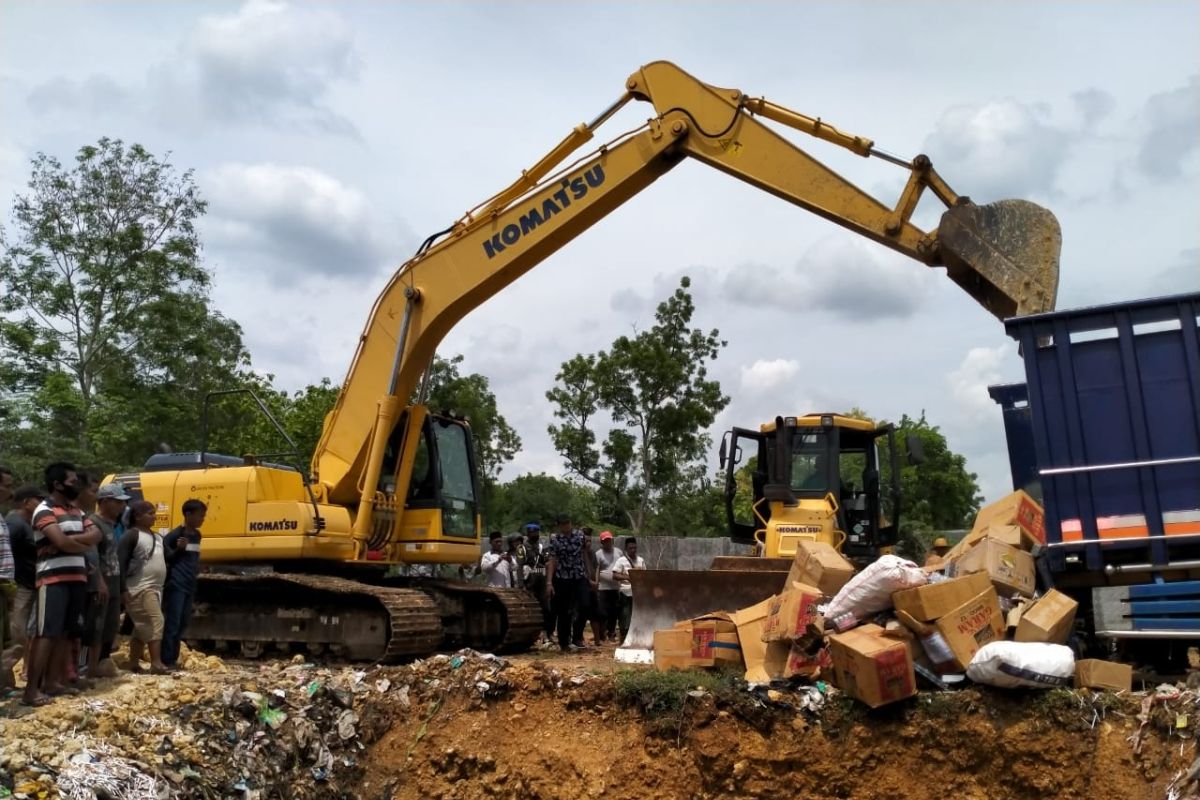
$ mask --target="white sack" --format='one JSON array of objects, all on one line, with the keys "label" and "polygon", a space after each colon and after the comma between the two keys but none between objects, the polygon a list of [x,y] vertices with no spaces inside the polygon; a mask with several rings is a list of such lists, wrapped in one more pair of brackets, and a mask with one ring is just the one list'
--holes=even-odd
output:
[{"label": "white sack", "polygon": [[827,608],[826,615],[827,619],[834,619],[848,612],[853,613],[859,620],[892,607],[892,593],[925,585],[928,581],[928,576],[917,564],[893,555],[884,555],[857,574],[838,592]]},{"label": "white sack", "polygon": [[1070,685],[1074,676],[1075,662],[1073,650],[1063,645],[1042,643],[999,641],[984,645],[974,656],[967,669],[967,676],[975,682],[1003,688],[1016,688],[1020,687],[1047,688]]}]

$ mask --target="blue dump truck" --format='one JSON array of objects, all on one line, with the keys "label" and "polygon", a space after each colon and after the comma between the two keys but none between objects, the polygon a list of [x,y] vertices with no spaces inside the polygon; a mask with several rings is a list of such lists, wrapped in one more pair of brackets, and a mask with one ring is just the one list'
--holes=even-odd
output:
[{"label": "blue dump truck", "polygon": [[1174,670],[1185,665],[1187,647],[1200,645],[1200,296],[1200,292],[1007,319],[1007,333],[1019,342],[1027,382],[988,387],[1003,411],[1014,489],[1023,489],[1044,504],[1046,544],[1039,566],[1039,583],[1071,594],[1080,604],[1078,619],[1088,626],[1084,642],[1091,648],[1118,649],[1125,658]]}]

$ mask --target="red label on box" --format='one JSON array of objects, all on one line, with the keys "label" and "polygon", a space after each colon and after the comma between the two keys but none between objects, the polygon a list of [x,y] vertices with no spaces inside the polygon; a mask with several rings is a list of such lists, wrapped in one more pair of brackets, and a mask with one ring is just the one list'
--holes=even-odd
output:
[{"label": "red label on box", "polygon": [[913,694],[914,689],[908,664],[907,652],[904,647],[897,647],[885,651],[873,657],[877,666],[876,671],[879,682],[879,690],[881,699],[887,701],[907,697]]},{"label": "red label on box", "polygon": [[715,631],[711,629],[693,629],[692,640],[692,658],[712,658],[713,654],[713,649],[712,645],[715,635]]},{"label": "red label on box", "polygon": [[814,623],[818,614],[817,607],[818,603],[817,598],[809,595],[805,595],[805,601],[798,605],[796,620],[794,628],[798,633],[803,632],[809,625]]},{"label": "red label on box", "polygon": [[1044,514],[1030,499],[1022,498],[1017,511],[1017,520],[1019,525],[1027,531],[1042,544],[1045,544]]}]

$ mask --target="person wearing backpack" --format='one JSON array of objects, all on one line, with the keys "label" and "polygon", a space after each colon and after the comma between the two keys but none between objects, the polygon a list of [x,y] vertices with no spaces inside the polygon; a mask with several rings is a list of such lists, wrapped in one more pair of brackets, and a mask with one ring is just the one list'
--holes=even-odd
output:
[{"label": "person wearing backpack", "polygon": [[122,597],[126,610],[134,625],[134,638],[130,640],[129,669],[133,672],[141,672],[140,663],[144,648],[149,647],[152,674],[163,674],[170,672],[162,660],[161,648],[164,629],[164,619],[161,607],[163,588],[167,575],[167,569],[162,535],[153,530],[156,513],[155,505],[142,499],[129,505],[130,527],[120,538],[118,549],[122,581]]}]

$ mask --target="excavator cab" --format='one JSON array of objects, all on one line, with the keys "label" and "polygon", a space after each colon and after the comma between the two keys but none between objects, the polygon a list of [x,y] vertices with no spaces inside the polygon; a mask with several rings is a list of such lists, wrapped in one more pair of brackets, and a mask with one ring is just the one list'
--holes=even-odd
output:
[{"label": "excavator cab", "polygon": [[725,474],[725,505],[731,540],[739,543],[759,545],[767,558],[793,558],[799,540],[822,541],[840,550],[850,559],[870,560],[896,543],[900,497],[898,461],[893,427],[835,414],[811,414],[799,417],[778,417],[756,431],[736,428],[726,434],[721,446],[721,461]]},{"label": "excavator cab", "polygon": [[[466,563],[477,559],[480,524],[477,473],[472,432],[466,421],[447,415],[431,414],[425,406],[416,405],[406,408],[387,443],[384,463],[390,466],[380,477],[367,552],[380,560],[395,562],[415,561],[421,563]],[[407,486],[403,497],[397,495],[397,486]]]}]

